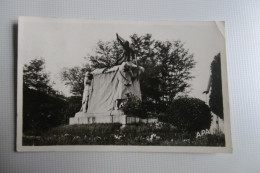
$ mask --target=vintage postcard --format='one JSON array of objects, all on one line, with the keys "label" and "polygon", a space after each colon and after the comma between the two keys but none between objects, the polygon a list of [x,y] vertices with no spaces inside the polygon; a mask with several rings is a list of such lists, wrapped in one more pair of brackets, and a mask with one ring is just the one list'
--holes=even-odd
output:
[{"label": "vintage postcard", "polygon": [[20,17],[18,27],[18,53],[17,118],[17,151],[115,151],[138,152],[203,152],[207,153],[232,152],[226,57],[225,44],[225,23],[221,21],[182,21],[119,21],[25,17]]}]

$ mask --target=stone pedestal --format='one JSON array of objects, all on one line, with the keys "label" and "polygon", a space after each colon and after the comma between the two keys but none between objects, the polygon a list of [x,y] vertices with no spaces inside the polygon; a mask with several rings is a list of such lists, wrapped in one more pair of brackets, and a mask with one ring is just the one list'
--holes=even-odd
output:
[{"label": "stone pedestal", "polygon": [[93,115],[81,112],[76,113],[75,117],[69,119],[69,123],[70,125],[77,124],[85,124],[102,123],[115,123],[126,124],[126,115],[123,115],[123,112],[120,110],[113,110],[113,111],[101,114],[99,114]]}]

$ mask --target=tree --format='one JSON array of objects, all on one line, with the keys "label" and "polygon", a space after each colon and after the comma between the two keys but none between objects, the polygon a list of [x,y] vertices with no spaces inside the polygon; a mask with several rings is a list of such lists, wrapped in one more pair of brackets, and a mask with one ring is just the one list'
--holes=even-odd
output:
[{"label": "tree", "polygon": [[219,52],[214,58],[211,64],[211,85],[211,92],[209,98],[209,103],[211,111],[221,118],[223,119],[223,101],[222,90],[221,71],[221,66],[220,53]]},{"label": "tree", "polygon": [[39,91],[46,93],[55,93],[55,92],[52,88],[52,84],[54,84],[50,82],[49,75],[46,71],[45,73],[45,60],[42,58],[38,59],[35,59],[30,61],[29,64],[25,64],[23,70],[23,82],[24,88],[27,88]]},{"label": "tree", "polygon": [[52,88],[52,84],[50,80],[49,74],[45,70],[45,60],[42,58],[38,59],[30,60],[29,64],[25,64],[23,70],[23,130],[26,132],[30,131],[32,133],[39,133],[42,131],[47,130],[52,127],[56,126],[62,123],[65,110],[67,106],[67,102],[66,102],[65,98]]},{"label": "tree", "polygon": [[185,98],[179,98],[173,101],[169,108],[167,112],[168,116],[168,120],[167,121],[175,126],[180,130],[184,132],[193,133],[202,130],[210,128],[212,115],[210,113],[209,107],[202,100],[195,98],[189,98],[183,97]]},{"label": "tree", "polygon": [[108,68],[113,66],[116,61],[121,55],[123,52],[123,50],[118,42],[114,40],[114,41],[109,42],[105,42],[99,41],[97,44],[96,48],[95,55],[90,55],[86,58],[91,60],[91,67],[95,69],[98,68]]},{"label": "tree", "polygon": [[64,68],[61,74],[62,80],[65,81],[65,85],[67,85],[71,87],[70,92],[75,96],[77,96],[82,97],[84,88],[84,80],[85,74],[88,70],[90,72],[92,69],[89,64],[86,64],[81,67],[77,66],[72,68]]},{"label": "tree", "polygon": [[195,66],[195,62],[192,54],[189,54],[188,50],[184,49],[184,44],[180,41],[175,41],[171,42],[167,41],[163,42],[159,41],[156,41],[156,59],[159,64],[158,63],[159,73],[159,78],[161,79],[161,83],[160,87],[162,91],[162,95],[163,99],[164,100],[170,103],[173,102],[174,99],[177,94],[186,91],[184,90],[190,86],[191,85],[187,82],[193,78],[190,71]]}]

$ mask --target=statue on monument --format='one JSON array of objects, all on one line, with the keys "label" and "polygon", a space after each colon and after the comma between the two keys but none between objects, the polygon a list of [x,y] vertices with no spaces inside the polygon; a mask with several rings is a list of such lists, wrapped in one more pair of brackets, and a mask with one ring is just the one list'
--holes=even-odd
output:
[{"label": "statue on monument", "polygon": [[[124,50],[123,54],[122,55],[116,62],[117,65],[118,63],[122,64],[122,62],[132,62],[130,61],[135,59],[136,61],[135,57],[135,54],[134,49],[130,44],[129,42],[125,40],[116,33],[117,39],[118,41],[122,46]],[[136,62],[137,64],[137,61]]]},{"label": "statue on monument", "polygon": [[80,112],[85,112],[83,113],[87,112],[89,97],[91,90],[90,86],[91,84],[92,78],[93,80],[93,76],[90,72],[86,72],[85,74],[84,81],[84,88],[82,100],[82,106],[80,110]]},{"label": "statue on monument", "polygon": [[[112,67],[125,63],[125,67],[127,71],[128,69],[132,77],[133,75],[133,73],[131,69],[132,66],[135,66],[137,65],[137,62],[135,53],[134,48],[129,42],[130,41],[125,40],[120,36],[119,36],[117,32],[116,35],[118,41],[123,48],[123,53],[116,61]],[[103,69],[103,73],[105,73],[110,67]],[[133,61],[135,60],[135,65],[134,65]]]}]

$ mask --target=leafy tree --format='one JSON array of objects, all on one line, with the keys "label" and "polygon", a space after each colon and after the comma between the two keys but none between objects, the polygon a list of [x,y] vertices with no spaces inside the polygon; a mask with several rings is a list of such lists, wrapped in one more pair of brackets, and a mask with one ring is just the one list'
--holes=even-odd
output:
[{"label": "leafy tree", "polygon": [[210,112],[209,108],[202,100],[195,98],[179,98],[175,100],[174,100],[172,104],[170,106],[167,112],[168,116],[168,120],[167,121],[175,126],[180,130],[184,132],[188,132],[191,133],[205,129],[209,128],[211,124],[211,120],[212,116]]},{"label": "leafy tree", "polygon": [[184,44],[180,41],[172,41],[174,42],[164,41],[166,42],[157,41],[156,44],[156,58],[159,63],[158,65],[159,71],[160,86],[164,100],[170,103],[172,102],[177,94],[183,92],[190,86],[189,81],[189,80],[193,78],[190,71],[195,65],[195,62],[192,54],[189,54],[188,50],[184,49]]},{"label": "leafy tree", "polygon": [[65,81],[65,85],[67,85],[71,87],[70,91],[74,96],[78,96],[82,97],[84,88],[84,80],[85,74],[87,71],[91,71],[93,69],[89,66],[91,65],[86,64],[81,67],[77,66],[72,68],[64,68],[61,74],[62,80]]},{"label": "leafy tree", "polygon": [[116,61],[121,55],[123,52],[122,48],[121,48],[119,43],[117,41],[105,42],[99,41],[97,44],[95,52],[95,55],[90,55],[86,58],[89,59],[90,59],[92,68],[96,69],[97,68],[108,68],[113,66]]},{"label": "leafy tree", "polygon": [[145,71],[141,74],[140,79],[141,77],[140,83],[141,87],[142,99],[148,110],[155,112],[157,112],[162,108],[163,110],[163,105],[159,106],[161,101],[160,98],[162,96],[161,87],[160,89],[161,80],[159,77],[159,73],[158,62],[156,58],[156,51],[155,46],[156,48],[155,42],[152,38],[152,34],[147,34],[143,36],[139,36],[135,34],[131,36],[131,40],[135,49],[135,51],[138,61],[138,65],[144,67]]},{"label": "leafy tree", "polygon": [[209,98],[209,103],[211,111],[221,118],[223,119],[223,101],[222,90],[221,71],[221,66],[220,53],[214,57],[214,59],[211,64],[211,92]]},{"label": "leafy tree", "polygon": [[23,70],[23,128],[24,132],[30,131],[34,133],[39,133],[42,131],[47,130],[52,127],[59,125],[63,120],[63,112],[65,111],[67,103],[65,97],[61,95],[51,87],[53,83],[50,82],[49,74],[45,70],[45,60],[42,58],[38,59],[30,60],[29,64],[25,64]]},{"label": "leafy tree", "polygon": [[45,73],[45,60],[42,58],[38,59],[35,59],[30,61],[29,64],[25,64],[23,70],[23,80],[24,88],[28,88],[39,91],[43,92],[48,93],[54,94],[55,92],[52,88],[53,83],[50,82],[49,75],[46,71]]}]

